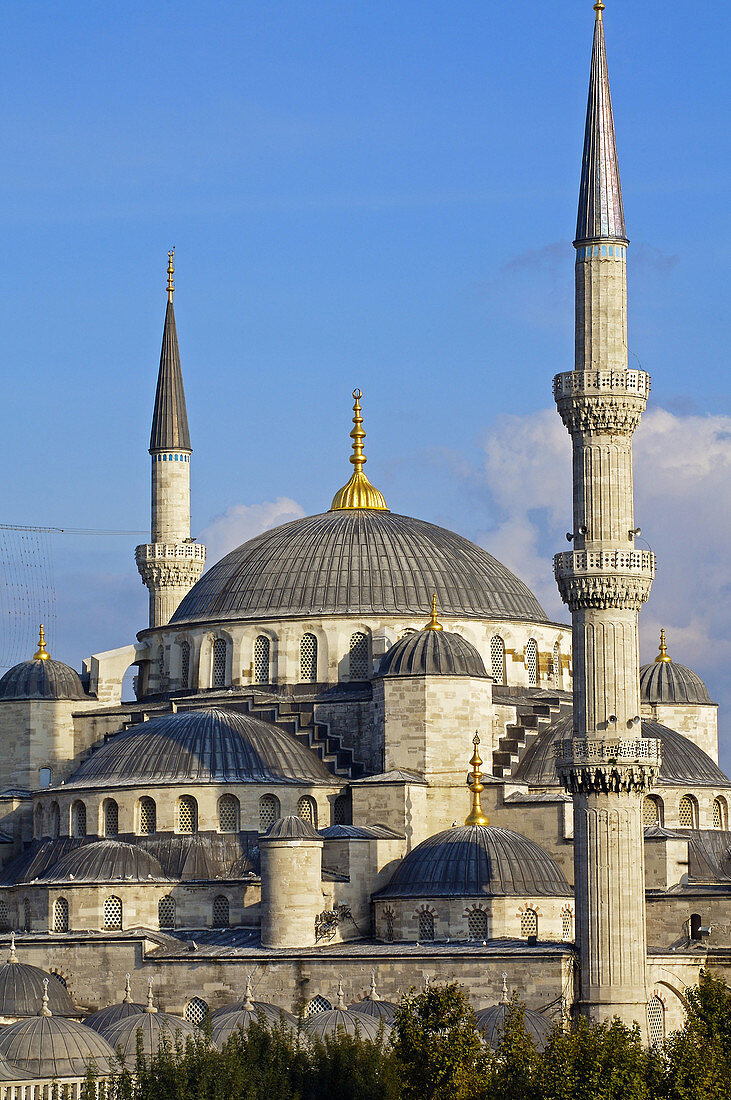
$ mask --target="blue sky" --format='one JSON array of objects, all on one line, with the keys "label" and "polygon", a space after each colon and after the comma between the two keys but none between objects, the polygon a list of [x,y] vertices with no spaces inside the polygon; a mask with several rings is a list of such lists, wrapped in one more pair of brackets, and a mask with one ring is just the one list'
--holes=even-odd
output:
[{"label": "blue sky", "polygon": [[[547,419],[553,373],[570,367],[573,347],[572,248],[593,16],[590,0],[565,0],[557,6],[479,1],[360,2],[34,3],[0,3],[3,173],[0,182],[3,415],[0,449],[2,523],[140,531],[149,525],[147,444],[164,308],[166,249],[177,245],[176,306],[193,444],[194,532],[203,532],[228,509],[231,531],[246,534],[280,514],[323,511],[346,476],[351,389],[363,388],[370,474],[395,510],[443,523],[497,551],[560,613],[550,574],[550,556],[568,521],[570,494],[560,461],[545,485],[535,471],[536,448],[560,446]],[[714,697],[731,702],[725,611],[731,599],[722,546],[731,507],[731,383],[728,370],[729,8],[706,0],[686,5],[608,0],[605,22],[631,251],[630,348],[653,379],[652,407],[671,419],[650,421],[645,444],[638,439],[638,519],[665,569],[646,612],[642,652],[651,655],[660,620],[675,632],[677,657],[706,674]],[[145,596],[132,562],[136,536],[62,535],[53,539],[57,590],[56,654],[77,665],[90,652],[123,643],[145,622]]]}]

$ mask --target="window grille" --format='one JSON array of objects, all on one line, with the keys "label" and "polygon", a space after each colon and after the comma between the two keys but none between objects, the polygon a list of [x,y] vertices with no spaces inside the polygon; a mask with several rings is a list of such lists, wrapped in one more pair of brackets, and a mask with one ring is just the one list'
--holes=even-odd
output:
[{"label": "window grille", "polygon": [[10,921],[8,905],[6,901],[0,900],[0,932],[6,932],[10,930]]},{"label": "window grille", "polygon": [[679,826],[682,828],[697,828],[696,823],[695,802],[691,796],[683,796],[680,801],[679,806]]},{"label": "window grille", "polygon": [[535,687],[538,683],[538,647],[535,639],[529,639],[526,645],[525,654],[525,660],[528,677],[528,686]]},{"label": "window grille", "polygon": [[225,639],[216,639],[213,644],[212,665],[212,687],[225,687],[226,667],[227,644]]},{"label": "window grille", "polygon": [[219,801],[218,807],[219,827],[219,832],[238,832],[239,814],[239,806],[238,799],[232,795],[224,795]]},{"label": "window grille", "polygon": [[183,834],[193,834],[197,832],[198,824],[197,803],[194,797],[190,796],[181,796],[178,802],[178,833]]},{"label": "window grille", "polygon": [[213,924],[213,928],[229,928],[230,909],[228,896],[223,895],[219,895],[214,898],[212,910]]},{"label": "window grille", "polygon": [[318,995],[309,1002],[305,1008],[304,1015],[307,1018],[332,1009],[331,1003],[325,998],[319,995]]},{"label": "window grille", "polygon": [[535,910],[528,908],[521,914],[521,936],[526,937],[533,936],[537,936],[538,932],[538,915]]},{"label": "window grille", "polygon": [[34,835],[36,839],[40,839],[43,834],[43,809],[41,804],[37,804],[34,813]]},{"label": "window grille", "polygon": [[52,775],[51,769],[47,767],[42,767],[39,771],[39,785],[41,788],[45,788],[51,785]]},{"label": "window grille", "polygon": [[118,897],[113,895],[106,898],[104,904],[104,930],[122,930],[122,900]]},{"label": "window grille", "polygon": [[648,1027],[649,1037],[651,1045],[662,1043],[665,1038],[665,1011],[664,1006],[659,997],[655,996],[649,1001],[647,1010],[648,1016]]},{"label": "window grille", "polygon": [[265,833],[273,823],[281,817],[279,799],[273,795],[263,795],[259,802],[259,833]]},{"label": "window grille", "polygon": [[561,685],[561,660],[560,647],[558,642],[555,642],[553,649],[553,655],[552,659],[553,663],[553,680],[556,688],[560,689]]},{"label": "window grille", "polygon": [[317,682],[317,638],[312,634],[307,633],[302,637],[300,645],[300,682]]},{"label": "window grille", "polygon": [[254,652],[254,683],[261,684],[266,684],[270,683],[270,641],[268,637],[260,635],[255,639]]},{"label": "window grille", "polygon": [[468,927],[470,939],[477,940],[485,940],[487,936],[488,925],[487,914],[482,908],[477,908],[470,911],[468,915]]},{"label": "window grille", "polygon": [[418,920],[419,938],[422,941],[432,941],[435,937],[435,927],[434,916],[429,910],[420,911]]},{"label": "window grille", "polygon": [[659,805],[655,798],[648,796],[643,800],[643,826],[648,827],[660,825],[660,820]]},{"label": "window grille", "polygon": [[720,830],[724,830],[726,827],[726,808],[722,800],[716,797],[713,802],[713,828]]},{"label": "window grille", "polygon": [[87,816],[85,803],[81,802],[74,803],[72,814],[73,816],[73,834],[77,837],[85,837],[87,834]]},{"label": "window grille", "polygon": [[104,809],[104,835],[107,837],[116,837],[119,831],[118,824],[118,805],[115,800],[110,799],[106,801]]},{"label": "window grille", "polygon": [[574,937],[573,932],[573,914],[571,908],[564,908],[561,915],[562,923],[562,940],[567,942],[572,941]]},{"label": "window grille", "polygon": [[365,633],[357,632],[351,635],[349,651],[349,673],[351,681],[364,681],[370,678],[370,663],[368,637]]},{"label": "window grille", "polygon": [[26,931],[30,929],[32,924],[32,914],[30,900],[26,897],[23,901],[23,926]]},{"label": "window grille", "polygon": [[55,900],[53,911],[53,932],[60,933],[68,932],[69,928],[69,906],[66,898],[61,897]]},{"label": "window grille", "polygon": [[158,902],[158,921],[160,929],[171,929],[175,928],[176,916],[176,904],[175,900],[172,896],[168,895],[161,898]]},{"label": "window grille", "polygon": [[491,640],[490,650],[491,652],[491,672],[494,682],[499,685],[505,685],[505,648],[503,640],[499,635],[495,635]]},{"label": "window grille", "polygon": [[189,686],[190,670],[190,645],[188,641],[181,642],[181,681],[182,687],[186,688]]},{"label": "window grille", "polygon": [[317,826],[317,808],[314,799],[308,796],[303,796],[298,800],[297,809],[297,813],[299,817],[316,828]]},{"label": "window grille", "polygon": [[150,835],[156,833],[156,802],[150,797],[144,796],[140,799],[139,808],[139,833],[142,835]]},{"label": "window grille", "polygon": [[385,939],[389,942],[393,942],[394,938],[394,914],[392,910],[388,909],[384,912],[385,928]]},{"label": "window grille", "polygon": [[332,816],[334,825],[345,825],[350,823],[349,802],[347,796],[341,795],[336,798],[333,805],[333,812]]},{"label": "window grille", "polygon": [[186,1021],[200,1027],[204,1024],[208,1010],[208,1004],[200,998],[194,997],[186,1006],[184,1013],[184,1017]]}]

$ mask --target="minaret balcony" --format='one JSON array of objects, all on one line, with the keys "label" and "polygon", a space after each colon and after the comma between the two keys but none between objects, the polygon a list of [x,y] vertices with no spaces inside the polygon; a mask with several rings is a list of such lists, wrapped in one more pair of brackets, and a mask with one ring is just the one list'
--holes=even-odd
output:
[{"label": "minaret balcony", "polygon": [[655,573],[655,556],[651,551],[623,550],[578,550],[559,553],[554,558],[554,573],[562,598],[571,610],[621,608],[638,610],[648,598]]},{"label": "minaret balcony", "polygon": [[650,374],[641,370],[589,370],[564,372],[555,376],[553,382],[554,400],[581,395],[603,395],[609,393],[643,398],[646,402],[650,392],[651,383]]},{"label": "minaret balcony", "polygon": [[162,543],[144,544],[137,547],[135,555],[138,566],[149,562],[158,562],[162,560],[177,560],[184,559],[204,563],[206,559],[206,547],[202,544],[190,542],[182,543]]},{"label": "minaret balcony", "polygon": [[661,764],[661,747],[659,739],[639,738],[620,739],[576,738],[560,741],[555,748],[557,772],[566,790],[572,794],[583,794],[617,792],[645,794],[651,790],[658,778]]}]

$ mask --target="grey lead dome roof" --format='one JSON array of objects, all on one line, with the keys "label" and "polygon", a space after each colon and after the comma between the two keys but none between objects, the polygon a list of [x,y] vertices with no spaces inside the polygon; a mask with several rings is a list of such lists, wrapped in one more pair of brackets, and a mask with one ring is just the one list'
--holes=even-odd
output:
[{"label": "grey lead dome roof", "polygon": [[49,1007],[55,1016],[76,1016],[80,1014],[65,987],[56,976],[37,967],[18,961],[8,961],[0,967],[0,1016],[12,1017],[36,1016],[41,1008],[44,991],[44,981],[48,980]]},{"label": "grey lead dome roof", "polygon": [[241,712],[212,708],[177,713],[150,719],[114,736],[92,754],[65,784],[64,788],[123,787],[141,784],[198,783],[284,783],[333,784],[334,778],[317,755],[286,731]]},{"label": "grey lead dome roof", "polygon": [[387,886],[375,895],[378,899],[393,897],[560,896],[572,894],[569,884],[556,862],[544,849],[524,836],[506,828],[487,826],[462,826],[443,831],[421,842],[400,863]]},{"label": "grey lead dome roof", "polygon": [[378,676],[412,676],[429,675],[462,676],[486,678],[487,674],[481,655],[471,643],[457,634],[443,630],[425,629],[407,635],[395,643],[382,658],[378,672]]},{"label": "grey lead dome roof", "polygon": [[546,614],[525,584],[486,551],[455,533],[429,523],[383,511],[359,509],[334,511],[294,521],[266,532],[243,544],[209,569],[184,598],[170,623],[309,616],[313,614],[424,614],[434,592],[438,593],[440,612],[449,617],[547,621]]},{"label": "grey lead dome roof", "polygon": [[54,1016],[37,1016],[0,1028],[0,1054],[24,1070],[27,1077],[51,1080],[59,1078],[84,1077],[92,1059],[101,1075],[107,1074],[115,1065],[114,1050],[100,1034],[80,1023]]},{"label": "grey lead dome roof", "polygon": [[658,661],[640,667],[640,685],[642,702],[668,704],[700,704],[711,705],[711,700],[706,686],[702,679],[691,669],[671,661]]},{"label": "grey lead dome roof", "polygon": [[34,659],[19,663],[7,671],[0,679],[0,699],[57,700],[78,700],[88,698],[77,672],[65,663],[51,659],[42,660]]},{"label": "grey lead dome roof", "polygon": [[[501,1002],[476,1013],[477,1025],[492,1049],[497,1050],[504,1032],[506,1020],[511,1007],[510,1003]],[[538,1051],[542,1051],[545,1047],[549,1036],[554,1028],[553,1022],[548,1018],[535,1011],[525,1008],[523,1012],[523,1021],[526,1033],[531,1037]]]},{"label": "grey lead dome roof", "polygon": [[42,881],[62,883],[70,879],[82,883],[167,881],[161,865],[153,855],[136,845],[109,839],[104,839],[80,847],[66,854],[42,876]]}]

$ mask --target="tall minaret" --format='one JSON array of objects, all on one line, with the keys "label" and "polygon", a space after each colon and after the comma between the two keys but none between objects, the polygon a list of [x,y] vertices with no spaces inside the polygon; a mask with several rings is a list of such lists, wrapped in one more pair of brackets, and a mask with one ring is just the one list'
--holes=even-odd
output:
[{"label": "tall minaret", "polygon": [[580,1009],[591,1018],[604,1021],[616,1015],[629,1024],[636,1020],[646,1030],[646,936],[642,800],[659,773],[659,741],[642,739],[640,721],[638,612],[648,597],[654,573],[654,555],[635,549],[632,466],[632,437],[646,405],[651,380],[642,370],[628,369],[626,263],[628,240],[626,235],[605,49],[603,20],[604,2],[594,4],[596,14],[576,240],[576,368],[554,378],[554,397],[573,444],[573,551],[557,554],[553,565],[561,596],[572,612],[574,679],[573,738],[559,745],[558,772],[573,800],[577,947],[580,961]]},{"label": "tall minaret", "polygon": [[185,595],[200,577],[205,564],[206,549],[190,537],[190,463],[191,449],[173,302],[174,290],[174,249],[169,252],[167,304],[149,450],[152,460],[151,543],[136,547],[136,561],[143,582],[150,592],[149,626],[154,628],[167,624]]}]

